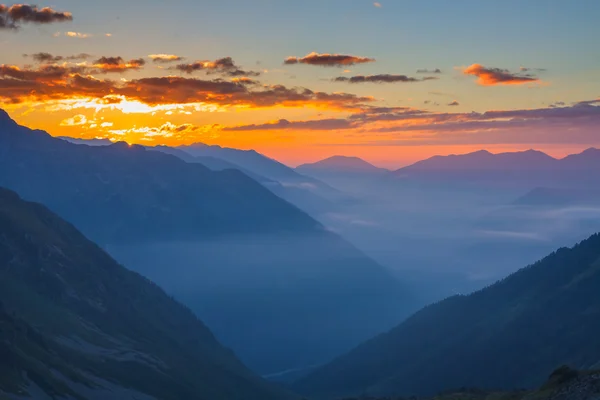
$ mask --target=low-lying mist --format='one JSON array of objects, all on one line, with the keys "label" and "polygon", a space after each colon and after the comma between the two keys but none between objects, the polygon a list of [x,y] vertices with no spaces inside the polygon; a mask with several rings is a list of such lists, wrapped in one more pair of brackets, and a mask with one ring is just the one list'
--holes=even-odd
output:
[{"label": "low-lying mist", "polygon": [[231,347],[242,360],[261,374],[277,374],[283,371],[303,369],[325,362],[367,339],[392,327],[417,306],[407,287],[394,279],[388,271],[337,236],[325,233],[321,235],[241,236],[202,241],[182,242],[160,242],[138,245],[111,245],[106,248],[117,260],[162,286],[166,291],[191,308],[212,330],[225,345]]}]

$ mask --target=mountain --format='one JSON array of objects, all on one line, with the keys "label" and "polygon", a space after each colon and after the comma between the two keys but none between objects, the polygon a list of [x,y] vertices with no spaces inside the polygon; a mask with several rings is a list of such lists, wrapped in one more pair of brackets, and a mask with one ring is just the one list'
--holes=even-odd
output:
[{"label": "mountain", "polygon": [[393,172],[393,176],[405,182],[426,182],[456,187],[456,184],[478,185],[488,188],[531,190],[537,187],[545,187],[553,189],[583,189],[597,184],[596,174],[600,171],[600,151],[595,149],[589,149],[579,154],[572,155],[562,159],[556,159],[539,151],[531,150],[520,152],[493,154],[484,150],[462,155],[436,156],[416,163]]},{"label": "mountain", "polygon": [[309,163],[301,165],[296,168],[296,171],[307,174],[314,173],[352,173],[375,174],[383,174],[390,171],[377,167],[357,157],[333,156],[326,159],[313,163]]},{"label": "mountain", "polygon": [[159,145],[160,146],[146,147],[147,150],[152,150],[167,154],[173,155],[189,163],[198,163],[203,165],[213,171],[222,171],[228,169],[233,169],[238,170],[260,183],[276,183],[272,180],[254,173],[228,161],[218,158],[210,156],[194,156],[183,150],[167,146]]},{"label": "mountain", "polygon": [[537,206],[560,207],[578,205],[587,205],[591,206],[600,203],[600,188],[594,187],[590,187],[579,189],[560,189],[539,187],[530,191],[516,200],[513,204],[521,206]]},{"label": "mountain", "polygon": [[185,163],[177,157],[121,143],[104,146],[77,145],[53,138],[44,132],[20,127],[6,116],[0,119],[0,185],[16,191],[24,197],[45,204],[69,221],[73,221],[83,232],[97,242],[104,243],[112,241],[138,241],[148,239],[183,239],[221,234],[299,231],[312,232],[323,229],[318,223],[298,209],[283,201],[238,170],[212,171],[202,165]]},{"label": "mountain", "polygon": [[589,148],[581,153],[568,156],[560,160],[562,166],[567,169],[580,170],[600,170],[600,149],[593,148]]},{"label": "mountain", "polygon": [[309,179],[301,176],[292,169],[281,163],[273,159],[267,157],[253,150],[242,150],[217,146],[212,146],[200,143],[189,145],[176,147],[196,157],[212,157],[224,160],[230,163],[241,167],[254,173],[277,181],[284,182],[303,181]]},{"label": "mountain", "polygon": [[[82,144],[92,146],[107,146],[113,144],[112,140],[106,139],[81,139],[64,136],[63,136],[58,137],[58,138],[69,142],[75,144]],[[4,118],[6,118],[6,115],[4,115]]]},{"label": "mountain", "polygon": [[[563,366],[554,371],[549,377],[545,384],[534,390],[515,390],[511,391],[483,390],[475,388],[463,388],[455,390],[450,390],[442,392],[431,398],[421,398],[421,400],[535,400],[533,399],[545,400],[549,399],[556,400],[597,400],[600,396],[600,371],[580,371],[572,369],[567,366]],[[369,400],[392,400],[388,397],[382,398],[375,398],[369,397]],[[364,397],[351,399],[349,398],[343,400],[357,400],[364,399]],[[408,400],[405,398],[398,398],[395,400]]]},{"label": "mountain", "polygon": [[442,390],[459,387],[477,387],[483,389],[510,389],[537,386],[556,366],[565,364],[582,368],[600,368],[600,343],[597,336],[600,324],[600,233],[569,249],[563,248],[534,264],[491,286],[467,296],[455,296],[423,309],[387,333],[374,338],[328,364],[297,383],[296,388],[302,392],[320,396],[370,394],[430,395]]},{"label": "mountain", "polygon": [[259,153],[254,150],[241,150],[232,148],[228,148],[214,145],[212,146],[200,143],[190,145],[177,147],[177,149],[182,150],[196,157],[211,157],[219,159],[238,166],[244,171],[249,171],[253,174],[270,179],[277,182],[285,188],[295,188],[310,192],[328,201],[333,201],[338,202],[351,200],[337,190],[315,178],[300,174],[293,169],[277,161]]},{"label": "mountain", "polygon": [[294,184],[283,184],[273,179],[267,178],[247,169],[220,158],[209,156],[194,156],[183,150],[166,146],[156,146],[154,147],[147,147],[147,149],[174,155],[189,163],[199,163],[214,171],[222,171],[228,169],[235,169],[242,172],[267,188],[273,193],[312,215],[318,215],[332,210],[334,206],[331,201],[322,196],[334,195],[334,199],[338,199],[342,196],[341,193],[334,193],[331,188],[325,187],[325,192],[322,194],[324,186],[320,182],[317,186],[310,182]]},{"label": "mountain", "polygon": [[16,193],[0,188],[0,398],[20,399],[27,395],[33,398],[117,399],[274,399],[285,399],[289,396],[256,377],[237,360],[232,352],[219,344],[209,329],[186,308],[175,301],[147,279],[122,267],[96,245],[88,240],[71,225],[41,205],[21,200]]},{"label": "mountain", "polygon": [[305,213],[277,196],[238,170],[213,171],[197,163],[188,163],[175,156],[121,143],[105,146],[76,145],[18,125],[5,114],[0,120],[0,185],[18,192],[23,198],[43,203],[99,244],[121,263],[149,278],[186,305],[211,327],[221,342],[233,349],[246,365],[263,374],[308,367],[325,361],[348,350],[369,337],[392,327],[410,309],[411,294],[388,271]]},{"label": "mountain", "polygon": [[531,150],[520,152],[511,152],[507,153],[493,154],[485,150],[475,152],[462,155],[435,156],[396,171],[398,175],[429,171],[449,171],[472,170],[483,171],[506,170],[536,170],[553,168],[559,161],[540,151]]}]

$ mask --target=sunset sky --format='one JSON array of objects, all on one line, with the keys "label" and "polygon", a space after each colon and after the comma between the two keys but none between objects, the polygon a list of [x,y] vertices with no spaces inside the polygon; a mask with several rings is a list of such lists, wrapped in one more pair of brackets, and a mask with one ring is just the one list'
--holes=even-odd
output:
[{"label": "sunset sky", "polygon": [[411,0],[365,1],[312,0],[126,1],[53,0],[35,7],[0,3],[0,105],[19,123],[57,135],[127,141],[131,143],[176,145],[198,142],[255,150],[293,165],[337,154],[359,156],[380,166],[397,167],[436,154],[462,153],[483,148],[496,152],[536,148],[558,157],[600,144],[600,2],[596,0],[484,1]]}]

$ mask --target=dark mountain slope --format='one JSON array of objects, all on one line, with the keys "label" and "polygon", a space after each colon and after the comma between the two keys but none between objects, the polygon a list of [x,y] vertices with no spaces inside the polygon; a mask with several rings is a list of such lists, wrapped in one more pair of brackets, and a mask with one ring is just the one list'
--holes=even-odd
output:
[{"label": "dark mountain slope", "polygon": [[375,338],[313,373],[296,385],[301,392],[324,395],[360,393],[431,394],[445,389],[458,387],[501,388],[508,389],[538,385],[557,365],[568,364],[577,367],[588,368],[600,366],[600,341],[597,334],[600,328],[600,235],[595,235],[571,249],[561,249],[542,260],[485,289],[468,296],[456,296],[425,308],[388,333]]},{"label": "dark mountain slope", "polygon": [[[534,390],[495,391],[491,390],[483,390],[475,388],[464,388],[457,390],[453,390],[445,391],[431,398],[422,398],[419,400],[597,400],[600,396],[600,371],[579,371],[571,369],[567,366],[563,366],[554,371],[550,376],[545,384]],[[375,398],[369,397],[368,400],[393,400],[388,397],[382,398]],[[395,400],[409,400],[404,397],[392,399]],[[349,399],[343,400],[359,400],[360,399]],[[365,400],[364,397],[359,398]]]},{"label": "dark mountain slope", "polygon": [[122,267],[70,225],[41,205],[23,201],[13,192],[0,188],[0,320],[0,391],[7,393],[42,392],[52,397],[67,396],[78,399],[94,398],[145,399],[279,399],[287,397],[253,375],[235,357],[232,352],[222,347],[207,328],[187,309],[168,297],[163,291],[143,277]]}]

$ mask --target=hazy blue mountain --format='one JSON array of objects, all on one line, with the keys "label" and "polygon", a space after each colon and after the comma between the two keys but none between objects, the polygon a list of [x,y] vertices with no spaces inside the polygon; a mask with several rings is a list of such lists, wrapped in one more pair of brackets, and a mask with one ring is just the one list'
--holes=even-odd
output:
[{"label": "hazy blue mountain", "polygon": [[566,169],[581,170],[600,170],[600,149],[593,148],[589,148],[581,153],[577,154],[570,155],[560,160],[561,166]]},{"label": "hazy blue mountain", "polygon": [[348,199],[344,195],[328,185],[314,178],[302,175],[297,172],[293,169],[273,159],[259,153],[254,150],[242,150],[217,146],[211,146],[200,143],[186,146],[180,146],[177,148],[197,157],[212,157],[221,159],[238,166],[257,175],[276,181],[285,187],[294,187],[311,191],[324,198],[331,201],[347,201]]},{"label": "hazy blue mountain", "polygon": [[303,392],[321,396],[361,394],[433,394],[441,390],[462,387],[477,387],[483,389],[510,389],[537,386],[558,366],[565,364],[581,368],[600,368],[600,344],[597,333],[600,327],[600,233],[569,249],[563,248],[534,264],[491,286],[467,296],[455,296],[425,308],[389,332],[374,338],[299,381],[295,387]]},{"label": "hazy blue mountain", "polygon": [[218,158],[239,166],[262,176],[281,182],[306,180],[307,178],[301,176],[292,169],[281,163],[275,160],[265,156],[253,150],[242,150],[223,147],[215,145],[213,146],[200,143],[189,145],[176,147],[196,157],[213,157]]},{"label": "hazy blue mountain", "polygon": [[406,315],[410,300],[406,290],[378,264],[296,207],[278,197],[238,170],[212,171],[198,163],[188,163],[175,156],[121,143],[99,147],[76,145],[18,125],[4,114],[0,121],[0,184],[16,191],[26,199],[42,202],[98,242],[118,260],[151,279],[187,305],[209,325],[225,345],[232,347],[245,363],[264,374],[312,366],[348,350],[366,338],[393,326],[394,322]]},{"label": "hazy blue mountain", "polygon": [[72,226],[40,204],[22,201],[15,192],[0,188],[0,397],[9,399],[34,398],[111,399],[205,399],[242,400],[285,399],[291,397],[256,377],[227,349],[220,345],[208,328],[186,308],[175,301],[147,279],[122,267],[96,245],[88,240]]},{"label": "hazy blue mountain", "polygon": [[579,154],[572,155],[562,159],[557,159],[539,151],[531,150],[520,152],[493,154],[484,150],[462,155],[436,156],[395,171],[393,175],[401,181],[413,181],[426,182],[445,185],[475,185],[489,188],[531,190],[537,187],[545,187],[558,189],[567,188],[585,188],[599,183],[597,176],[600,171],[600,151],[593,149],[589,149]]},{"label": "hazy blue mountain", "polygon": [[82,144],[92,146],[107,146],[113,144],[112,140],[106,139],[83,139],[75,138],[64,136],[59,136],[58,138],[69,142],[75,144]]},{"label": "hazy blue mountain", "polygon": [[[245,174],[263,185],[278,196],[286,200],[312,215],[316,215],[333,210],[334,206],[331,201],[324,197],[332,194],[332,189],[327,187],[323,190],[322,184],[316,185],[309,182],[302,184],[283,184],[270,178],[267,178],[247,169],[220,158],[209,156],[194,156],[183,150],[166,146],[155,146],[148,149],[174,155],[187,162],[194,163],[199,163],[214,171],[222,171],[228,169],[236,169],[241,171]],[[334,193],[336,200],[342,197],[342,193]]]},{"label": "hazy blue mountain", "polygon": [[326,159],[313,163],[302,164],[296,168],[296,171],[309,175],[312,174],[343,173],[377,174],[384,174],[389,171],[383,168],[379,168],[357,157],[337,156],[333,156]]},{"label": "hazy blue mountain", "polygon": [[401,175],[421,171],[475,170],[529,170],[550,169],[558,164],[558,160],[549,156],[542,152],[533,150],[495,154],[485,150],[482,150],[462,155],[436,156],[418,162],[398,170],[396,173]]}]

